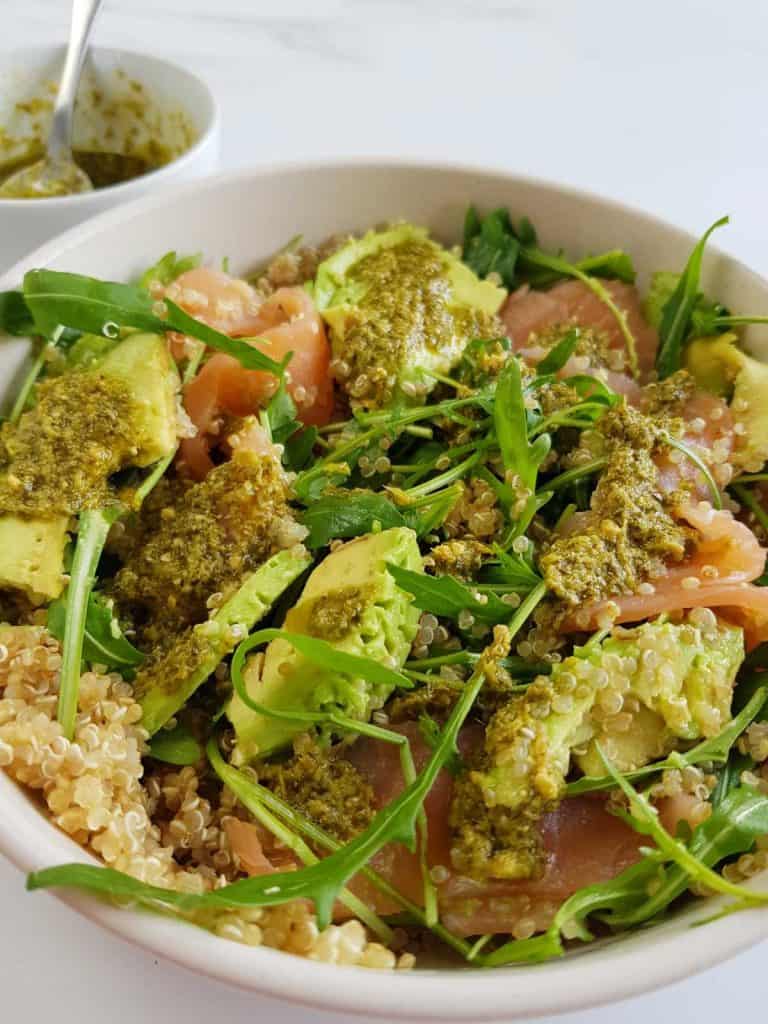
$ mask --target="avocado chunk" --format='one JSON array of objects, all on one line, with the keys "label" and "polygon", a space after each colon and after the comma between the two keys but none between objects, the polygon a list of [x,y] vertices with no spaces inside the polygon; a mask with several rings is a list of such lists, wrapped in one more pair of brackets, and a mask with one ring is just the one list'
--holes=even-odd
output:
[{"label": "avocado chunk", "polygon": [[448,374],[460,359],[468,341],[480,337],[498,337],[504,333],[496,316],[507,292],[490,281],[481,281],[465,263],[430,239],[425,229],[404,223],[383,231],[372,231],[346,244],[319,266],[314,286],[315,302],[329,328],[337,379],[355,407],[381,408],[400,398],[412,402],[422,401],[437,383],[433,374]]},{"label": "avocado chunk", "polygon": [[156,334],[139,333],[132,334],[111,350],[96,366],[100,373],[120,380],[129,386],[133,402],[132,423],[137,451],[130,464],[139,467],[145,467],[171,454],[175,449],[177,441],[177,399],[180,387],[180,379],[164,338]]},{"label": "avocado chunk", "polygon": [[735,425],[740,424],[741,442],[732,453],[731,460],[733,465],[748,472],[758,472],[768,459],[768,366],[745,353],[737,344],[738,338],[732,332],[710,338],[700,338],[691,342],[687,351],[687,367],[701,386],[715,393],[731,396],[731,412]]},{"label": "avocado chunk", "polygon": [[23,591],[34,605],[56,599],[62,592],[64,585],[63,563],[68,521],[65,516],[52,519],[23,518],[13,515],[0,516],[0,589],[15,589]]},{"label": "avocado chunk", "polygon": [[69,516],[88,508],[103,506],[111,497],[108,480],[113,473],[128,466],[143,467],[172,452],[176,446],[178,374],[162,337],[151,334],[132,334],[88,368],[45,379],[36,388],[36,404],[22,415],[16,424],[4,424],[0,436],[0,532],[2,543],[0,587],[22,590],[36,600],[57,597],[61,591],[64,539]]},{"label": "avocado chunk", "polygon": [[211,619],[188,629],[175,638],[167,649],[149,659],[138,671],[134,685],[136,695],[143,708],[142,724],[152,736],[181,708],[195,691],[215,670],[218,665],[265,615],[284,591],[311,563],[311,556],[302,548],[298,546],[277,553],[250,575],[229,600],[225,602]]},{"label": "avocado chunk", "polygon": [[[398,588],[387,567],[387,562],[415,571],[423,571],[415,533],[408,528],[397,527],[351,540],[330,553],[309,577],[297,604],[287,613],[284,629],[323,639],[341,651],[364,656],[397,668],[402,667],[417,632],[419,613],[408,594]],[[339,710],[353,718],[367,721],[372,711],[382,706],[391,690],[360,678],[350,678],[313,664],[282,638],[269,643],[263,658],[250,658],[244,676],[251,699],[276,710],[313,711]],[[301,722],[284,721],[251,711],[235,694],[227,709],[238,740],[232,759],[240,764],[279,749],[304,729]]]},{"label": "avocado chunk", "polygon": [[[511,834],[510,821],[520,821],[516,843],[500,853],[493,870],[499,877],[530,877],[537,871],[537,834],[531,823],[563,795],[572,760],[585,775],[601,776],[606,773],[597,745],[622,773],[642,767],[683,744],[719,733],[730,719],[734,678],[744,658],[743,630],[724,622],[704,620],[696,610],[678,624],[660,619],[629,629],[620,628],[600,643],[589,644],[554,666],[550,677],[540,677],[495,713],[487,728],[482,765],[469,774],[489,810],[506,809],[505,830]],[[461,841],[469,848],[472,842],[471,829],[465,826]]]}]

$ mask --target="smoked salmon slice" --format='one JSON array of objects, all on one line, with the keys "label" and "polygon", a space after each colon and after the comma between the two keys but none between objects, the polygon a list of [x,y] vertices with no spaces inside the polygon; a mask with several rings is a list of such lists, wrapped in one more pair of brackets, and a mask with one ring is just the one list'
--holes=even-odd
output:
[{"label": "smoked salmon slice", "polygon": [[[198,268],[183,274],[165,293],[198,319],[233,337],[246,337],[252,344],[279,362],[289,352],[293,353],[286,375],[287,387],[296,405],[298,418],[306,425],[321,425],[329,422],[334,406],[333,384],[330,374],[330,348],[323,323],[308,293],[301,287],[280,288],[262,303],[251,285],[209,268]],[[217,421],[221,414],[242,417],[255,413],[267,403],[277,389],[277,379],[267,372],[244,369],[236,359],[223,353],[215,353],[185,389],[184,405],[197,431],[197,436],[181,441],[180,458],[189,474],[199,479],[211,468],[210,449],[216,445]]]},{"label": "smoked salmon slice", "polygon": [[[566,280],[545,291],[534,290],[525,285],[511,293],[501,311],[501,317],[516,350],[525,349],[532,335],[559,324],[570,323],[599,330],[607,334],[613,346],[621,350],[625,345],[616,317],[604,302],[580,280]],[[646,372],[652,369],[658,344],[658,333],[647,322],[643,316],[639,294],[634,286],[619,281],[601,280],[617,307],[625,313],[628,327],[634,337],[640,370]]]}]

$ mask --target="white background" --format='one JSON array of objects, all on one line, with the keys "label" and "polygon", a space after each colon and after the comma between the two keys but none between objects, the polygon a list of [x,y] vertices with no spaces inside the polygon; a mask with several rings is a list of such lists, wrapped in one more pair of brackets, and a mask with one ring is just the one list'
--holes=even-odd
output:
[{"label": "white background", "polygon": [[[574,184],[628,201],[697,232],[726,211],[734,221],[717,243],[768,273],[768,5],[762,0],[634,0],[440,0],[271,0],[109,0],[97,28],[97,42],[173,57],[209,79],[224,109],[222,164],[228,167],[307,157],[397,153],[483,162]],[[337,1018],[263,1001],[192,976],[95,930],[46,895],[24,895],[21,876],[0,862],[0,1020],[64,1024],[209,1021],[326,1024]],[[566,1018],[567,1024],[626,1024],[696,1020],[698,1024],[763,1018],[767,993],[765,945],[697,979],[629,1003]],[[0,58],[15,47],[64,38],[67,0],[0,0]]]}]

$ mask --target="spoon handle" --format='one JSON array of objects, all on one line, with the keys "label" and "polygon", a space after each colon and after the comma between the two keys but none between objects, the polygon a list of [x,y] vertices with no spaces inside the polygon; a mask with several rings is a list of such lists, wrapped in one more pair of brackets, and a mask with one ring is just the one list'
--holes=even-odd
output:
[{"label": "spoon handle", "polygon": [[92,25],[104,0],[73,0],[69,40],[65,61],[53,113],[47,148],[49,157],[55,160],[71,160],[72,129],[75,103],[84,59],[87,52]]}]

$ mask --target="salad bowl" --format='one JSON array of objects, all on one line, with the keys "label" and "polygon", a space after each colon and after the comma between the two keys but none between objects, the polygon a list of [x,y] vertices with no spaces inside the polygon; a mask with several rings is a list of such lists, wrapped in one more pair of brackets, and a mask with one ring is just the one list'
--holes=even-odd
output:
[{"label": "salad bowl", "polygon": [[[0,279],[0,292],[17,288],[27,270],[42,267],[118,281],[134,280],[162,251],[203,252],[214,263],[226,258],[233,273],[246,275],[280,249],[299,227],[308,241],[317,242],[334,233],[354,231],[374,223],[403,218],[428,227],[435,238],[449,246],[461,238],[464,213],[470,202],[483,211],[505,206],[535,223],[543,249],[563,248],[575,257],[620,246],[632,253],[642,291],[654,270],[684,267],[696,240],[684,231],[619,203],[545,182],[478,168],[381,160],[277,167],[220,175],[195,184],[170,187],[107,212],[63,234],[21,260]],[[571,1011],[623,999],[677,981],[732,957],[768,936],[768,915],[761,908],[724,916],[698,928],[703,919],[715,917],[724,903],[720,897],[697,901],[651,928],[603,941],[548,962],[480,970],[439,962],[393,973],[312,962],[270,949],[227,943],[184,922],[136,910],[127,911],[70,890],[56,890],[56,896],[99,926],[198,973],[248,990],[325,1011],[357,1014],[390,1021],[506,1021]],[[26,873],[90,857],[45,818],[36,804],[4,774],[0,772],[0,851]],[[768,307],[768,282],[713,246],[707,250],[701,280],[729,309],[760,310]],[[10,395],[26,363],[26,341],[6,339],[0,348],[0,390]],[[768,357],[768,337],[759,326],[745,331],[746,344],[757,357]],[[748,884],[766,887],[759,877]]]}]

